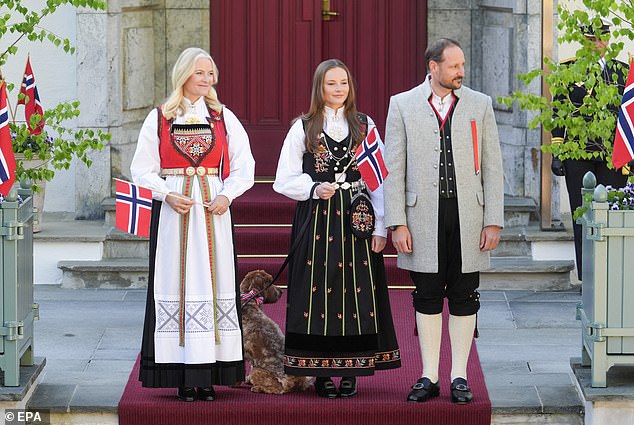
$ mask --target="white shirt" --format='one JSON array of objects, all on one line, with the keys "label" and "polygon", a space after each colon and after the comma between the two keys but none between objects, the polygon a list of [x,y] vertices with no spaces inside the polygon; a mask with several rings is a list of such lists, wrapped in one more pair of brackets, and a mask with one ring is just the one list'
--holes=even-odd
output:
[{"label": "white shirt", "polygon": [[[303,172],[303,156],[306,151],[304,140],[305,134],[301,119],[298,119],[291,127],[284,141],[279,160],[273,189],[277,192],[297,201],[307,201],[314,182],[310,175]],[[375,214],[375,228],[373,235],[387,237],[387,231],[384,226],[384,215],[383,184],[373,192],[369,190],[369,194]],[[374,121],[368,116],[368,131],[375,125]],[[346,133],[342,139],[346,137],[348,125],[343,115],[340,119],[345,123]],[[378,137],[379,148],[384,151],[383,141]],[[325,114],[324,132],[328,121],[328,110]],[[339,113],[344,112],[340,109]],[[330,133],[326,133],[332,137]]]},{"label": "white shirt", "polygon": [[[224,122],[226,127],[230,166],[230,173],[223,183],[223,189],[219,194],[226,196],[230,203],[253,185],[254,179],[255,162],[251,153],[248,136],[238,118],[227,108],[223,107]],[[166,181],[160,177],[161,165],[159,150],[159,139],[157,133],[158,117],[156,107],[146,117],[140,132],[135,153],[130,168],[133,181],[139,185],[153,190],[153,198],[162,202],[169,191]],[[193,119],[203,123],[207,123],[208,111],[203,97],[192,104],[185,97],[186,109],[184,114],[175,116],[174,123],[179,124],[192,123]]]}]

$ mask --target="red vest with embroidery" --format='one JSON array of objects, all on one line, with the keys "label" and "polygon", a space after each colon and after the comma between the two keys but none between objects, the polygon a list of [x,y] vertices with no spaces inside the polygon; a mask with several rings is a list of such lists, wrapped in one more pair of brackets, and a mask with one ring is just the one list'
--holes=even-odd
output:
[{"label": "red vest with embroidery", "polygon": [[179,149],[174,142],[171,132],[171,127],[174,120],[167,120],[163,115],[160,107],[157,107],[158,117],[158,123],[159,151],[161,162],[161,168],[186,168],[190,166],[201,166],[209,168],[219,168],[221,171],[221,177],[223,180],[229,176],[230,168],[228,146],[225,123],[222,114],[207,108],[210,115],[207,119],[210,125],[215,138],[215,145],[208,151],[203,153],[204,157],[197,163],[190,157]]}]

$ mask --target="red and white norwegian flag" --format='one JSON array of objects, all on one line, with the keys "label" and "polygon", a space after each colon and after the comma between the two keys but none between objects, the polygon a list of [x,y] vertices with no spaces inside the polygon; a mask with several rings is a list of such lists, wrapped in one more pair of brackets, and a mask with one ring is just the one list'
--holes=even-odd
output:
[{"label": "red and white norwegian flag", "polygon": [[363,180],[371,191],[375,191],[383,182],[388,173],[383,159],[378,133],[375,126],[372,126],[363,142],[359,145],[356,151],[356,161]]},{"label": "red and white norwegian flag", "polygon": [[[35,83],[35,80],[31,66],[29,57],[27,60],[25,71],[21,88],[19,93],[26,95],[22,99],[18,100],[18,104],[25,104],[25,118],[30,132],[34,135],[39,135],[44,128],[43,110]],[[32,114],[37,114],[41,116],[41,119],[35,128],[31,128],[30,121]]]},{"label": "red and white norwegian flag", "polygon": [[150,222],[152,203],[152,191],[144,187],[138,186],[132,183],[116,179],[116,228],[129,233],[144,237],[149,237]]},{"label": "red and white norwegian flag", "polygon": [[617,169],[625,165],[634,158],[634,126],[633,122],[634,116],[634,74],[632,70],[632,62],[630,66],[621,104],[619,111],[612,161],[613,165]]},{"label": "red and white norwegian flag", "polygon": [[9,126],[9,114],[6,91],[6,84],[3,79],[0,85],[0,194],[6,196],[14,183],[15,177],[15,171],[16,165],[12,145]]}]

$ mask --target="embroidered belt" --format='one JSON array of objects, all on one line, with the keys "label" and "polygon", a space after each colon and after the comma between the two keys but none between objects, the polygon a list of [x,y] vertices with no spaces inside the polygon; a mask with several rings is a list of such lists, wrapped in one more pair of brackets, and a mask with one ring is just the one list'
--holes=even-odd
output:
[{"label": "embroidered belt", "polygon": [[351,189],[356,191],[361,190],[366,187],[365,186],[365,182],[362,180],[356,180],[358,181],[350,182],[336,183],[332,183],[335,187],[335,189],[341,189],[346,190]]},{"label": "embroidered belt", "polygon": [[197,167],[191,166],[186,168],[173,168],[161,169],[161,176],[192,176],[197,175],[202,176],[206,175],[217,176],[219,175],[219,168],[209,168],[201,166]]}]

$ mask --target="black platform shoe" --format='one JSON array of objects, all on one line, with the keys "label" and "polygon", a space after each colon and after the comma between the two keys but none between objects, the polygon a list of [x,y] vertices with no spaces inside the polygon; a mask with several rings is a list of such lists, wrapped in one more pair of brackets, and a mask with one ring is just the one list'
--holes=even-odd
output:
[{"label": "black platform shoe", "polygon": [[195,388],[191,387],[178,387],[177,394],[177,398],[182,401],[191,402],[193,402],[196,398],[196,392]]},{"label": "black platform shoe", "polygon": [[343,377],[340,383],[339,389],[339,393],[341,397],[354,397],[357,393],[356,381],[356,377]]},{"label": "black platform shoe", "polygon": [[318,396],[325,398],[337,398],[339,395],[336,387],[333,381],[329,378],[321,378],[317,377],[315,384],[315,388]]},{"label": "black platform shoe", "polygon": [[417,380],[417,383],[412,386],[412,391],[408,394],[407,401],[412,402],[423,402],[435,397],[438,397],[440,393],[440,387],[438,383],[432,383],[429,378],[425,377]]},{"label": "black platform shoe", "polygon": [[204,401],[214,401],[216,398],[216,394],[214,389],[211,385],[210,387],[201,387],[197,388],[197,391],[198,399]]},{"label": "black platform shoe", "polygon": [[463,378],[455,378],[451,384],[451,396],[452,402],[459,404],[466,404],[470,403],[473,397],[471,390],[467,384],[467,381]]}]

